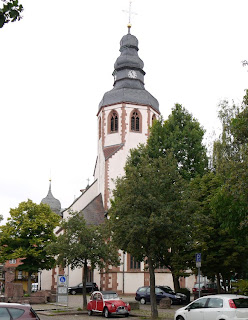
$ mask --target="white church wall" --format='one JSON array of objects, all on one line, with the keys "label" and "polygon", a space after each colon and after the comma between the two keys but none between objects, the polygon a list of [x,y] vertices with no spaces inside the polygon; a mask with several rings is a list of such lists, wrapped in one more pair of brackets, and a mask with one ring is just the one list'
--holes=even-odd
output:
[{"label": "white church wall", "polygon": [[142,272],[136,273],[136,272],[134,273],[125,273],[124,288],[124,290],[126,294],[131,293],[135,293],[139,287],[143,286],[144,284],[144,273]]},{"label": "white church wall", "polygon": [[155,275],[155,284],[158,285],[170,286],[173,290],[174,287],[173,280],[171,273],[161,273],[157,272]]},{"label": "white church wall", "polygon": [[40,283],[41,285],[41,289],[44,290],[50,290],[52,285],[52,270],[42,270],[41,276],[39,272],[38,277],[38,285],[39,283],[38,287],[40,288]]},{"label": "white church wall", "polygon": [[98,285],[99,291],[100,289],[100,273],[98,269],[95,269],[94,272],[93,278],[93,282],[94,282]]},{"label": "white church wall", "polygon": [[71,268],[65,268],[65,274],[69,275],[68,276],[69,282],[69,286],[73,286],[77,285],[83,281],[82,276],[83,278],[83,272],[82,274],[83,269],[81,268],[76,268],[72,270]]},{"label": "white church wall", "polygon": [[191,276],[185,278],[185,287],[189,289],[189,291],[190,289],[191,291],[194,286],[196,282],[196,280],[197,280],[195,275],[191,275]]}]

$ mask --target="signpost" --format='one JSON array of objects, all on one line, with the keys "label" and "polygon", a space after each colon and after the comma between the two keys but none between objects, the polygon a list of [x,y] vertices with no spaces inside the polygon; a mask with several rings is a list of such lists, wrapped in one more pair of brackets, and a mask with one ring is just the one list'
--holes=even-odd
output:
[{"label": "signpost", "polygon": [[201,260],[201,253],[197,253],[196,256],[196,266],[198,269],[198,276],[199,290],[199,298],[200,296],[200,274]]},{"label": "signpost", "polygon": [[68,282],[67,275],[58,275],[57,282],[57,304],[62,304],[68,306]]}]

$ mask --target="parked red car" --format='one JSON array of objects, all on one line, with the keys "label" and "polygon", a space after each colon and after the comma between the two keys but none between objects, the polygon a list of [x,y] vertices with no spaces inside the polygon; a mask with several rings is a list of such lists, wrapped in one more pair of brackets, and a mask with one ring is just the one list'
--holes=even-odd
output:
[{"label": "parked red car", "polygon": [[4,319],[9,320],[13,319],[24,320],[41,320],[29,304],[8,303],[1,303],[0,306],[0,319]]},{"label": "parked red car", "polygon": [[92,316],[93,312],[98,313],[102,313],[105,318],[107,318],[111,315],[123,315],[127,317],[128,317],[131,310],[129,303],[125,303],[121,298],[120,299],[117,293],[112,291],[96,291],[91,294],[90,300],[87,306],[88,314],[88,315]]}]

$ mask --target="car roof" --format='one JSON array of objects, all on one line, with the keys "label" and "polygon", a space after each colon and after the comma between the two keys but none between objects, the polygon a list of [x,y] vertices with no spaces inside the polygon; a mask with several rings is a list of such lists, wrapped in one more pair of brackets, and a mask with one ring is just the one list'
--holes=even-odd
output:
[{"label": "car roof", "polygon": [[231,299],[246,298],[248,299],[248,296],[233,294],[217,294],[213,295],[207,295],[202,298],[224,298]]},{"label": "car roof", "polygon": [[0,306],[5,306],[9,307],[7,306],[12,307],[31,307],[31,305],[29,304],[12,303],[0,302]]}]

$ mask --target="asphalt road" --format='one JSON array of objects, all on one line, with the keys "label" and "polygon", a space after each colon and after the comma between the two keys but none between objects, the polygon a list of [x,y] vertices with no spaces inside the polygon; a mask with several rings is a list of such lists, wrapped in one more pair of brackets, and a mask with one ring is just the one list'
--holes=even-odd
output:
[{"label": "asphalt road", "polygon": [[[59,309],[65,309],[65,311],[70,309],[77,310],[78,308],[82,308],[82,295],[74,295],[76,296],[68,295],[68,308],[59,306],[55,304],[36,305],[32,305],[33,309],[37,312],[41,320],[69,320],[73,319],[78,320],[82,319],[87,320],[99,320],[103,319],[102,314],[97,314],[89,317],[85,311],[83,314],[59,314]],[[180,308],[180,306],[173,305],[169,311],[168,309],[168,316],[161,318],[168,320],[173,320],[174,313],[176,309]],[[134,296],[122,296],[122,300],[130,302],[135,301]],[[140,305],[140,309],[141,313],[145,310],[150,310],[151,307],[149,303],[145,305]],[[115,320],[122,319],[127,319],[127,318],[119,316],[111,316],[111,319]],[[128,319],[140,319],[142,317],[137,317],[137,315],[133,316],[131,311],[131,316],[128,317]],[[158,313],[167,311],[163,309],[159,309],[158,305]],[[58,312],[57,316],[54,311]]]}]

